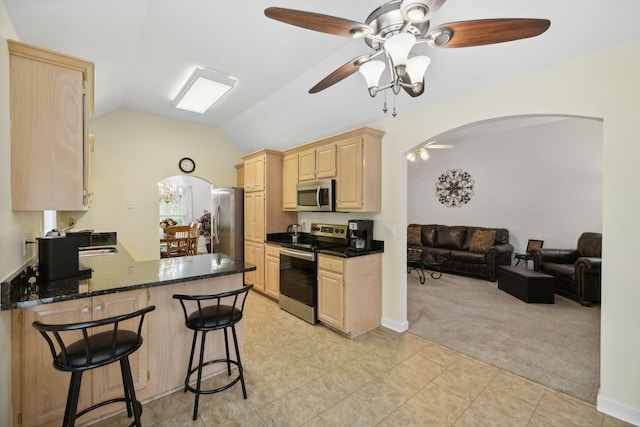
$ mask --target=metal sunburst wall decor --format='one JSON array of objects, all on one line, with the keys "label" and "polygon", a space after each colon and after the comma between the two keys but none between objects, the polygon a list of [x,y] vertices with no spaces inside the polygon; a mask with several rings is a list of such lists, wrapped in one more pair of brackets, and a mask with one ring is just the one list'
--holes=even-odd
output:
[{"label": "metal sunburst wall decor", "polygon": [[435,185],[439,202],[448,207],[459,207],[469,202],[474,193],[474,182],[471,178],[470,174],[459,169],[455,170],[448,170],[439,177]]}]

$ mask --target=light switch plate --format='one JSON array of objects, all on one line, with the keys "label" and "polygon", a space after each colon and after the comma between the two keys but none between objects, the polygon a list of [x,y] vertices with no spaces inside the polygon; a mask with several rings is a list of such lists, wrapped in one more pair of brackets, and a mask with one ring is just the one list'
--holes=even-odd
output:
[{"label": "light switch plate", "polygon": [[385,228],[385,235],[389,237],[395,237],[396,234],[395,227],[394,225],[386,225]]}]

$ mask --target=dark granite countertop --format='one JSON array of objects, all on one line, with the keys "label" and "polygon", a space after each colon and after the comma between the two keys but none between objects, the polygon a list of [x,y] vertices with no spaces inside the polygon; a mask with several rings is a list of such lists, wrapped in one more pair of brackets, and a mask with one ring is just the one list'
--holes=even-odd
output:
[{"label": "dark granite countertop", "polygon": [[[339,257],[350,258],[375,254],[384,253],[384,247],[383,242],[373,240],[373,249],[360,249],[342,248],[338,248],[322,249],[317,252],[320,254],[324,254]],[[379,245],[377,244],[378,242],[383,244]]]},{"label": "dark granite countertop", "polygon": [[75,277],[46,282],[39,282],[32,267],[28,264],[0,284],[0,310],[8,310],[117,292],[126,291],[240,273],[257,269],[253,264],[238,262],[226,255],[220,254],[207,254],[136,262],[121,245],[117,245],[118,253],[107,255],[80,257],[80,270],[85,273]]},{"label": "dark granite countertop", "polygon": [[[317,253],[347,258],[370,255],[380,253],[384,253],[384,241],[373,240],[373,249],[364,249],[358,250],[347,247],[346,244],[344,246],[319,249]],[[267,234],[266,243],[280,245],[293,245],[292,237],[286,233],[274,233],[272,234]],[[310,242],[310,237],[309,233],[301,233],[297,240],[297,243],[302,244]]]}]

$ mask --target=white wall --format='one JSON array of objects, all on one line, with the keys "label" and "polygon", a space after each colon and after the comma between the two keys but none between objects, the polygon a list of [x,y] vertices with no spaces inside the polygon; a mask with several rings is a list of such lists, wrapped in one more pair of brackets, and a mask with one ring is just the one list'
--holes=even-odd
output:
[{"label": "white wall", "polygon": [[[408,165],[408,202],[407,223],[485,226],[507,228],[510,232],[510,242],[517,252],[524,252],[529,238],[543,240],[546,248],[575,248],[578,237],[585,231],[602,232],[602,121],[580,118],[566,118],[561,120],[509,131],[463,139],[456,142],[453,149],[430,149],[430,158],[425,161],[418,159]],[[459,207],[447,207],[439,202],[435,192],[435,184],[439,176],[447,171],[461,169],[471,174],[475,193],[470,202]]]},{"label": "white wall", "polygon": [[[603,264],[601,320],[601,385],[598,401],[599,410],[640,425],[640,345],[635,328],[640,322],[640,311],[636,308],[640,297],[640,272],[637,268],[638,218],[640,214],[640,201],[635,195],[635,183],[640,181],[640,169],[637,164],[640,154],[640,127],[637,122],[640,115],[640,85],[636,84],[640,71],[640,39],[630,43],[556,66],[516,79],[498,84],[465,96],[412,112],[399,112],[398,116],[372,125],[386,132],[383,143],[383,211],[374,218],[379,225],[376,229],[376,238],[384,238],[384,226],[389,225],[403,231],[407,224],[407,163],[403,155],[419,143],[447,131],[469,124],[502,117],[525,115],[571,115],[603,119],[603,258],[608,261]],[[383,313],[385,324],[395,327],[406,327],[406,233],[397,233],[397,238],[385,238],[385,252],[383,258]]]},{"label": "white wall", "polygon": [[[97,231],[117,231],[119,243],[123,244],[137,260],[159,259],[158,224],[158,181],[170,176],[181,174],[177,162],[183,157],[191,157],[196,163],[196,170],[190,175],[203,178],[217,187],[233,186],[236,182],[236,170],[234,165],[241,163],[241,153],[218,129],[124,110],[119,110],[90,123],[90,132],[95,135],[95,149],[92,156],[94,189],[94,203],[88,212],[68,212],[58,215],[64,223],[70,216],[77,220],[76,228],[91,228]],[[127,209],[128,200],[133,202],[134,209]]]}]

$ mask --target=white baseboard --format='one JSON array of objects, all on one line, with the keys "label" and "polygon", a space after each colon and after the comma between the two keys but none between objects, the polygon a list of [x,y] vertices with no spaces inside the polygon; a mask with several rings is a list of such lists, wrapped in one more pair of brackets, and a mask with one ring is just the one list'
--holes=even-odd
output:
[{"label": "white baseboard", "polygon": [[640,408],[635,408],[606,397],[599,394],[598,392],[597,403],[597,410],[611,416],[622,420],[637,426],[640,426]]},{"label": "white baseboard", "polygon": [[408,321],[399,322],[393,321],[387,318],[383,317],[381,322],[382,326],[393,330],[397,332],[405,332],[408,328]]}]

